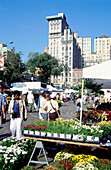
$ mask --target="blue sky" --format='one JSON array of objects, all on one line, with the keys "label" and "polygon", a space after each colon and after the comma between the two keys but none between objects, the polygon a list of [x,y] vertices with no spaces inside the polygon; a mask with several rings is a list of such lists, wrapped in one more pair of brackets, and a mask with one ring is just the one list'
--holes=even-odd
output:
[{"label": "blue sky", "polygon": [[54,0],[56,1],[50,0],[0,0],[0,43],[5,43],[9,41],[13,41],[14,43],[12,45],[8,44],[9,49],[10,48],[15,47],[16,51],[17,52],[22,51],[23,55],[22,56],[22,60],[23,62],[27,60],[27,55],[28,57],[29,52],[36,52],[43,53],[44,51],[44,46],[48,46],[48,21],[46,20],[46,16],[56,15],[63,12],[66,16],[67,21],[72,31],[78,30],[77,31],[79,36],[84,37],[91,37],[92,39],[92,44],[94,44],[94,38],[103,34],[106,34],[107,36],[111,36],[111,0]]}]

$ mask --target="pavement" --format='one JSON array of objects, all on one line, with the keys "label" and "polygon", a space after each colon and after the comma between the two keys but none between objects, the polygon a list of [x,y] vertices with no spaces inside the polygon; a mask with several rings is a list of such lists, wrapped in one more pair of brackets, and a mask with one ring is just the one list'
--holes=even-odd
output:
[{"label": "pavement", "polygon": [[[75,104],[71,101],[63,103],[63,105],[60,109],[61,114],[61,118],[66,119],[72,119],[70,118],[74,119],[76,114],[76,108]],[[6,122],[1,125],[0,126],[0,140],[1,140],[7,137],[11,136],[10,125],[10,116],[8,113],[6,116]],[[33,113],[28,113],[28,117],[27,121],[23,122],[23,124],[27,124],[31,121],[34,121],[39,118],[39,113],[35,111],[31,112]]]}]

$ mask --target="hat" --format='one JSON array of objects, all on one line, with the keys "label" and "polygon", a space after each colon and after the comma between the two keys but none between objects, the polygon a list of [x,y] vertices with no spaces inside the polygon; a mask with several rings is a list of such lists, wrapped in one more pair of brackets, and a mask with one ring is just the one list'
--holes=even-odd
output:
[{"label": "hat", "polygon": [[49,96],[52,98],[55,98],[56,96],[57,95],[53,93]]},{"label": "hat", "polygon": [[4,93],[4,96],[8,96],[8,94]]}]

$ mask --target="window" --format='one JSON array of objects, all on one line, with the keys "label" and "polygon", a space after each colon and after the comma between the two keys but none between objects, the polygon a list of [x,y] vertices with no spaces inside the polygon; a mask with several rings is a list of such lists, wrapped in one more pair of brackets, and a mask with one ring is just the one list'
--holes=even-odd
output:
[{"label": "window", "polygon": [[64,38],[62,38],[62,41],[64,41]]},{"label": "window", "polygon": [[77,73],[74,73],[74,77],[78,76],[77,75]]},{"label": "window", "polygon": [[69,66],[71,66],[71,62],[70,61]]},{"label": "window", "polygon": [[66,61],[68,61],[68,57],[66,57]]},{"label": "window", "polygon": [[69,82],[71,82],[71,78],[69,78]]},{"label": "window", "polygon": [[62,47],[62,51],[64,51],[64,47]]},{"label": "window", "polygon": [[81,77],[83,77],[83,73],[81,73]]},{"label": "window", "polygon": [[73,79],[73,82],[76,82],[76,79]]},{"label": "window", "polygon": [[69,52],[70,57],[71,56],[71,52]]},{"label": "window", "polygon": [[80,73],[78,73],[78,77],[80,77]]},{"label": "window", "polygon": [[62,52],[62,56],[64,56],[64,52]]},{"label": "window", "polygon": [[69,76],[71,76],[71,73],[69,73]]},{"label": "window", "polygon": [[69,50],[71,50],[71,47],[69,47]]}]

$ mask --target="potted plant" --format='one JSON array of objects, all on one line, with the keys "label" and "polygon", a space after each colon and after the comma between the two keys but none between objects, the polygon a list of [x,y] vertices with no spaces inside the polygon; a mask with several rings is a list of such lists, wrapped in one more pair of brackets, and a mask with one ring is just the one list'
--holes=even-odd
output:
[{"label": "potted plant", "polygon": [[23,125],[23,132],[24,134],[28,134],[29,130],[28,125]]},{"label": "potted plant", "polygon": [[73,127],[70,127],[66,129],[66,139],[71,139],[73,132]]}]

